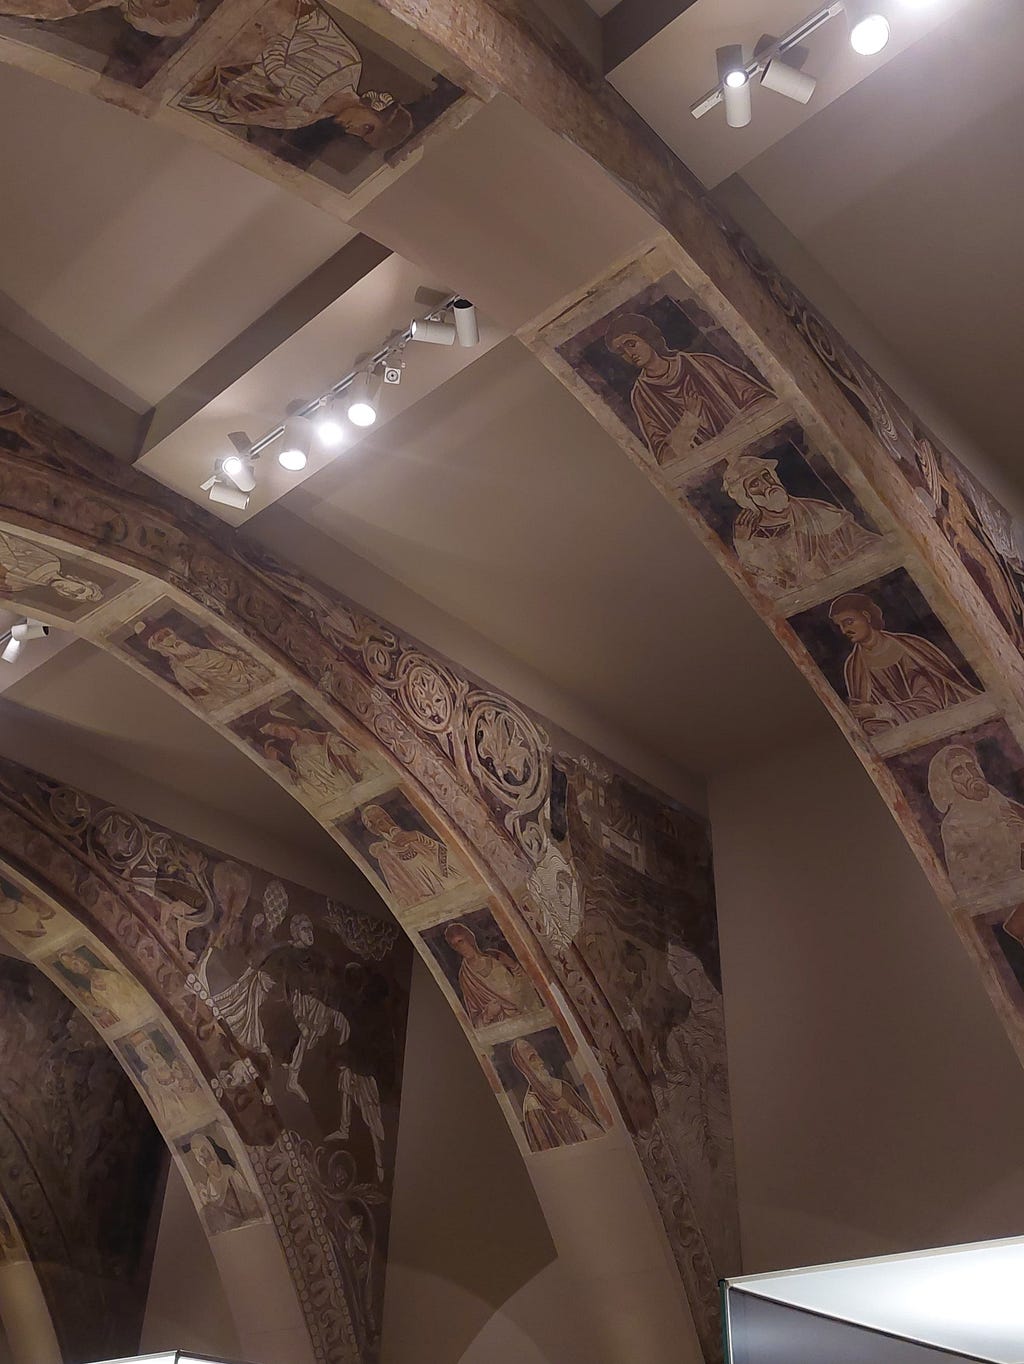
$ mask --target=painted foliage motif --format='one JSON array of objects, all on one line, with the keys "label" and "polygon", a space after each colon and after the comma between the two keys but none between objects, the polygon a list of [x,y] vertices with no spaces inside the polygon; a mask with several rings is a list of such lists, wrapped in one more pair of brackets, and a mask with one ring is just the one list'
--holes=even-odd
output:
[{"label": "painted foliage motif", "polygon": [[143,667],[182,693],[203,711],[215,711],[245,698],[248,694],[269,682],[272,675],[265,666],[224,635],[190,616],[168,600],[163,599],[147,609],[112,637],[119,648]]},{"label": "painted foliage motif", "polygon": [[520,1018],[542,1010],[542,1000],[495,921],[492,912],[486,908],[461,915],[458,919],[423,931],[422,936],[460,1001],[473,1027],[480,1028]]},{"label": "painted foliage motif", "polygon": [[145,1006],[145,997],[135,984],[93,945],[78,941],[66,945],[49,960],[47,965],[69,989],[73,997],[93,1020],[102,1028],[110,1028],[125,1022],[138,1015]]},{"label": "painted foliage motif", "polygon": [[688,488],[689,501],[756,587],[773,598],[812,585],[853,564],[880,544],[881,538],[849,490],[820,455],[812,451],[800,426],[790,424],[736,455],[715,463]]},{"label": "painted foliage motif", "polygon": [[403,794],[393,792],[362,808],[358,813],[339,822],[337,826],[377,872],[388,893],[400,909],[408,910],[463,883],[467,877],[443,841],[436,836],[424,819]]},{"label": "painted foliage motif", "polygon": [[290,781],[311,801],[327,803],[343,795],[373,771],[371,758],[337,730],[295,692],[287,693],[233,720],[229,727],[262,757],[287,772]]},{"label": "painted foliage motif", "polygon": [[963,897],[1008,890],[1024,873],[1024,754],[1004,721],[994,720],[947,739],[917,748],[890,760],[889,765],[908,798],[914,815],[945,866],[954,890]]},{"label": "painted foliage motif", "polygon": [[867,735],[877,738],[923,717],[935,715],[981,694],[982,685],[906,571],[902,568],[790,618],[789,622],[835,691],[845,701]]},{"label": "painted foliage motif", "polygon": [[494,1064],[510,1101],[521,1120],[529,1147],[534,1152],[546,1151],[588,1140],[603,1134],[603,1128],[584,1090],[560,1035],[556,1029],[550,1028],[520,1037],[496,1047],[492,1054]]},{"label": "painted foliage motif", "polygon": [[239,1167],[240,1162],[224,1130],[217,1124],[211,1124],[178,1142],[177,1149],[207,1230],[212,1235],[232,1230],[262,1218],[260,1201],[249,1186]]},{"label": "painted foliage motif", "polygon": [[671,275],[649,287],[557,348],[560,355],[631,431],[640,438],[657,463],[664,464],[688,455],[692,450],[727,432],[747,417],[776,405],[776,395],[726,332],[693,299],[677,276]]},{"label": "painted foliage motif", "polygon": [[336,6],[312,0],[269,0],[231,37],[208,68],[198,74],[177,97],[178,106],[350,193],[449,108],[463,92],[453,83]]},{"label": "painted foliage motif", "polygon": [[34,607],[67,621],[76,621],[113,599],[132,584],[133,580],[112,570],[7,531],[0,531],[0,598],[15,599],[27,608]]},{"label": "painted foliage motif", "polygon": [[69,60],[76,65],[138,89],[150,81],[215,8],[218,0],[0,0],[0,34]]}]

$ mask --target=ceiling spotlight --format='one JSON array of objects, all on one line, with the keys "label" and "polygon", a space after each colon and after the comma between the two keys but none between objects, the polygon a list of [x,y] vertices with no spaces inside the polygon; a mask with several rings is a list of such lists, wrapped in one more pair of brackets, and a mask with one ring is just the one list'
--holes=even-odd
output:
[{"label": "ceiling spotlight", "polygon": [[717,59],[727,125],[736,129],[746,126],[751,122],[751,98],[749,77],[743,58],[741,45],[731,44],[717,49]]},{"label": "ceiling spotlight", "polygon": [[14,662],[17,658],[21,649],[21,641],[12,635],[8,640],[0,656],[5,662]]},{"label": "ceiling spotlight", "polygon": [[312,422],[301,411],[307,405],[301,401],[295,401],[288,405],[278,460],[281,466],[287,470],[297,472],[304,469],[311,449],[314,430]]},{"label": "ceiling spotlight", "polygon": [[851,46],[859,55],[872,56],[882,51],[889,41],[890,33],[890,25],[888,19],[873,6],[869,0],[843,0],[850,29],[849,38]]},{"label": "ceiling spotlight", "polygon": [[341,404],[336,397],[325,400],[314,420],[314,424],[318,438],[324,446],[333,447],[340,445],[345,437],[344,415]]},{"label": "ceiling spotlight", "polygon": [[354,425],[363,428],[373,425],[377,418],[377,403],[380,386],[380,378],[375,372],[364,370],[357,374],[348,389],[347,417]]},{"label": "ceiling spotlight", "polygon": [[454,324],[432,320],[415,320],[411,323],[410,330],[412,340],[434,344],[450,346],[455,343],[457,336],[457,329]]},{"label": "ceiling spotlight", "polygon": [[219,480],[212,483],[207,489],[210,501],[216,503],[226,505],[244,511],[249,505],[249,494],[228,483]]},{"label": "ceiling spotlight", "polygon": [[769,60],[761,75],[761,84],[767,88],[800,103],[807,104],[817,87],[815,78],[786,63],[777,55]]},{"label": "ceiling spotlight", "polygon": [[11,638],[20,642],[48,636],[50,627],[41,622],[27,619],[14,625],[11,629]]},{"label": "ceiling spotlight", "polygon": [[249,493],[255,488],[256,482],[255,467],[251,451],[252,443],[244,432],[233,432],[227,437],[235,448],[235,453],[224,457],[220,464],[220,472],[244,493]]},{"label": "ceiling spotlight", "polygon": [[459,346],[470,348],[479,344],[479,327],[475,307],[469,300],[462,298],[454,299],[452,309]]}]

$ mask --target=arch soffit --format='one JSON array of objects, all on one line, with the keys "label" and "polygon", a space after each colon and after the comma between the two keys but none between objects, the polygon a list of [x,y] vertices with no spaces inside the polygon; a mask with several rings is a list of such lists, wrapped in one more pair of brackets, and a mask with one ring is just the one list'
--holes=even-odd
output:
[{"label": "arch soffit", "polygon": [[[54,570],[73,580],[71,597],[7,583],[7,600],[112,652],[219,731],[294,796],[358,865],[394,913],[454,1008],[529,1165],[552,1147],[587,1142],[615,1129],[644,1134],[637,1150],[657,1201],[707,1357],[719,1353],[715,1267],[635,1050],[573,937],[580,925],[581,895],[575,872],[550,836],[551,736],[527,712],[236,536],[215,519],[9,397],[0,412],[0,535],[39,582]],[[432,928],[481,912],[489,916],[531,982],[537,1007],[497,1026],[475,1027],[426,942]],[[577,1113],[569,1135],[540,1132],[526,1118],[511,1058],[515,1039],[522,1038],[574,1084]],[[294,757],[296,729],[316,744],[317,754]],[[204,657],[174,661],[180,640]],[[405,856],[390,857],[389,843],[398,832]],[[416,874],[402,873],[412,850]],[[730,1194],[723,1221],[735,1221]],[[0,838],[11,812],[0,809]]]}]

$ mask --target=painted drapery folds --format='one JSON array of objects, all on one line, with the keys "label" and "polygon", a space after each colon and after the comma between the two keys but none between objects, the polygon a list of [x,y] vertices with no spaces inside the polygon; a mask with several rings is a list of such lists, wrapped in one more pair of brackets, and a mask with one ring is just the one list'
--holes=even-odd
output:
[{"label": "painted drapery folds", "polygon": [[[73,627],[150,678],[235,743],[309,810],[365,872],[418,948],[461,1021],[528,1160],[598,1140],[619,1115],[632,1134],[662,1211],[705,1350],[718,1353],[716,1279],[737,1263],[727,1086],[708,833],[706,823],[635,782],[513,702],[260,550],[211,518],[11,400],[0,417],[0,499],[11,536],[135,577],[128,589],[103,591]],[[155,846],[122,815],[94,816],[90,804],[88,853],[114,859],[146,900],[146,920],[181,957],[194,997],[243,1048],[244,1066],[213,1071],[228,1100],[266,1082],[281,1114],[293,1113],[303,1090],[317,1103],[319,1144],[289,1119],[271,1158],[259,1129],[259,1100],[237,1115],[264,1190],[278,1168],[302,1169],[302,1188],[324,1198],[339,1182],[324,1139],[346,1128],[361,1141],[365,1162],[349,1180],[362,1185],[375,1177],[375,1097],[359,1065],[336,1066],[355,1046],[359,973],[346,971],[308,985],[309,930],[267,885],[247,888],[224,866],[216,879],[158,837]],[[295,1021],[287,1043],[272,1032],[270,994]],[[345,1214],[353,1254],[368,1237],[370,1219]],[[311,916],[315,952],[333,938],[329,920]],[[308,1083],[330,1060],[334,1084],[315,1096]],[[201,1160],[216,1173],[216,1145],[200,1143]],[[141,1059],[162,1068],[155,1042]],[[281,1192],[281,1218],[298,1185]],[[238,905],[225,921],[218,899]],[[52,619],[72,623],[57,602]]]},{"label": "painted drapery folds", "polygon": [[28,1258],[34,1261],[64,1357],[75,1361],[134,1354],[138,1349],[166,1157],[160,1135],[114,1056],[87,1021],[38,969],[27,963],[0,955],[0,1261]]},{"label": "painted drapery folds", "polygon": [[[311,1334],[319,1360],[373,1360],[379,1340],[411,954],[396,924],[357,913],[47,777],[4,762],[0,767],[0,852],[84,906],[83,923],[6,877],[0,884],[0,930],[65,992],[56,996],[71,1023],[107,1060],[127,1094],[121,1114],[140,1108],[133,1081],[180,1166],[210,1238],[271,1217],[308,1298]],[[115,886],[134,920],[132,929],[102,913],[104,881]],[[19,840],[20,823],[34,832]]]}]

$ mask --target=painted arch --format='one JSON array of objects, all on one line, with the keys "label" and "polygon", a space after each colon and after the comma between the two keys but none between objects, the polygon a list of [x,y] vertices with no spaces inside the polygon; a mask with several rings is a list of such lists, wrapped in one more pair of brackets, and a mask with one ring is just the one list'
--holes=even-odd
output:
[{"label": "painted arch", "polygon": [[[739,1257],[709,834],[705,822],[645,788],[503,696],[248,543],[220,522],[10,398],[0,413],[0,552],[5,600],[107,648],[222,733],[302,803],[373,883],[432,971],[469,1038],[528,1164],[564,1159],[615,1132],[630,1134],[665,1224],[706,1357],[719,1354],[716,1278]],[[516,984],[495,996],[459,963],[467,936],[510,966]],[[190,1026],[197,1027],[209,1008],[205,982],[194,973],[185,982]],[[268,1111],[253,1097],[249,1117]]]}]

